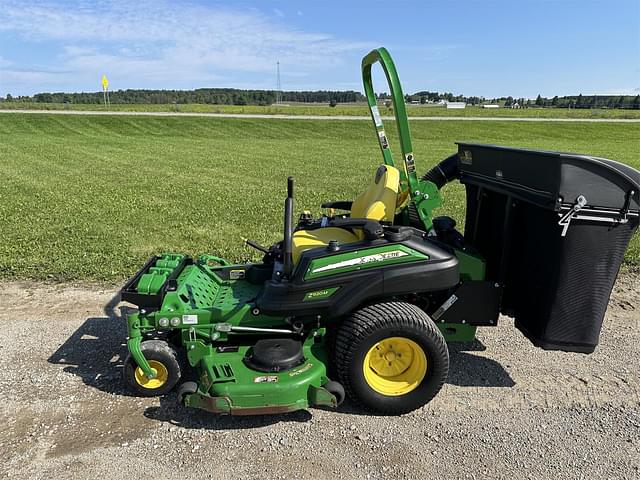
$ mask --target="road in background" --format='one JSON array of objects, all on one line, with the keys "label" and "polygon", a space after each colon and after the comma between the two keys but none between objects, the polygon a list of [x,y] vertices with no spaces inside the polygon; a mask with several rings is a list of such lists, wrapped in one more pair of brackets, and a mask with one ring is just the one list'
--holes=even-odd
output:
[{"label": "road in background", "polygon": [[[250,113],[236,114],[232,113],[158,112],[100,111],[56,110],[20,110],[0,109],[0,113],[29,114],[80,115],[154,116],[159,117],[173,116],[178,117],[208,117],[231,118],[271,119],[334,120],[370,120],[370,116],[332,115],[294,115],[272,114],[254,114]],[[465,117],[423,116],[419,117],[411,116],[409,121],[482,121],[515,122],[576,122],[599,123],[640,123],[640,118],[632,119],[610,118],[546,118],[524,117]],[[394,120],[394,117],[384,116],[383,120]]]}]

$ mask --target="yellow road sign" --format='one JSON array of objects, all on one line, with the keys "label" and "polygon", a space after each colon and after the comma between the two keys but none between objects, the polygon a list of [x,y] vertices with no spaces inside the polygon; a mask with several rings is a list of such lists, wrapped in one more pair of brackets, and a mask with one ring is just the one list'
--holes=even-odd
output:
[{"label": "yellow road sign", "polygon": [[108,88],[109,83],[107,78],[106,75],[103,75],[102,78],[102,86],[104,91],[106,91]]}]

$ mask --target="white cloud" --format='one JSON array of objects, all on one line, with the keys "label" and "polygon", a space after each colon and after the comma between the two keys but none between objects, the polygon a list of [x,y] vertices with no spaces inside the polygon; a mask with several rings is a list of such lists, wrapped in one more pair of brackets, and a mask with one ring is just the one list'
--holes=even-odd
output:
[{"label": "white cloud", "polygon": [[640,87],[619,87],[617,88],[613,88],[605,90],[601,90],[594,93],[589,93],[587,94],[583,92],[583,95],[605,95],[609,96],[624,95],[636,95],[640,94]]},{"label": "white cloud", "polygon": [[[41,43],[58,51],[56,64],[59,70],[70,71],[76,80],[83,77],[92,78],[105,71],[128,82],[123,88],[147,86],[172,88],[188,88],[240,72],[273,74],[276,60],[293,69],[307,73],[342,64],[344,56],[349,53],[366,51],[371,45],[337,38],[329,34],[304,32],[275,21],[255,10],[234,10],[190,4],[174,4],[166,0],[133,2],[119,0],[94,2],[78,0],[74,3],[38,0],[27,4],[14,0],[0,0],[0,10],[3,14],[0,30],[16,35],[29,42]],[[46,83],[46,76],[60,77],[59,73],[47,72],[47,68],[39,68],[38,81],[23,73],[3,71],[3,79],[6,83],[8,75],[41,86]],[[148,79],[157,79],[157,84],[150,84]],[[20,67],[36,68],[26,64]]]}]

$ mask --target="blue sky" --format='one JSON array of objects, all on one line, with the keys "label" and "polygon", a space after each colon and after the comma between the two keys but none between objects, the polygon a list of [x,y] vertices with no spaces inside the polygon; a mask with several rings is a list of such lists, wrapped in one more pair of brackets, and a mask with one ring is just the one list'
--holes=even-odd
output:
[{"label": "blue sky", "polygon": [[280,60],[282,84],[284,90],[331,89],[361,89],[359,63],[363,55],[374,46],[387,46],[395,60],[406,93],[422,90],[449,91],[468,95],[529,97],[574,94],[640,94],[640,0],[436,1],[333,1],[266,1],[152,1],[0,0],[0,96],[30,94],[46,91],[98,91],[103,72],[109,77],[111,89],[142,88],[189,89],[201,87],[276,88],[275,63]]}]

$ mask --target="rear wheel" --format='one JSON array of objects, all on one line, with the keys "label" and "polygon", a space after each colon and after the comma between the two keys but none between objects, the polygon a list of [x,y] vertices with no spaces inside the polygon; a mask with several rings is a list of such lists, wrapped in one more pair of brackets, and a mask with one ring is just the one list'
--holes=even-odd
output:
[{"label": "rear wheel", "polygon": [[125,382],[137,395],[146,397],[163,395],[169,392],[176,384],[180,380],[181,374],[181,370],[176,351],[167,342],[160,340],[149,340],[141,343],[141,351],[152,369],[155,373],[155,377],[151,378],[146,376],[130,354],[125,361],[123,373]]},{"label": "rear wheel", "polygon": [[368,306],[355,312],[344,320],[337,333],[335,353],[335,365],[341,382],[350,398],[371,410],[387,414],[402,414],[418,408],[430,401],[440,390],[448,375],[449,359],[447,346],[441,333],[426,313],[414,305],[401,302],[385,302]]}]

